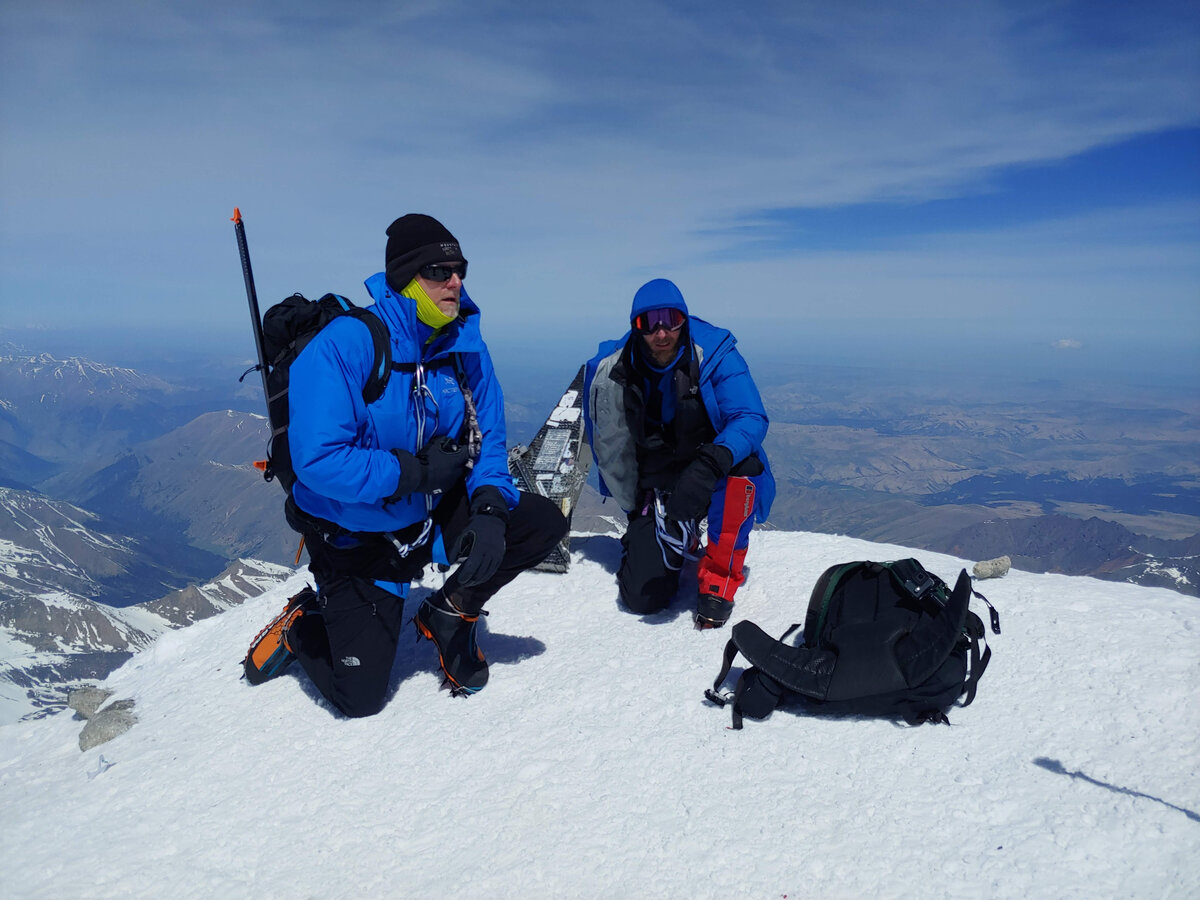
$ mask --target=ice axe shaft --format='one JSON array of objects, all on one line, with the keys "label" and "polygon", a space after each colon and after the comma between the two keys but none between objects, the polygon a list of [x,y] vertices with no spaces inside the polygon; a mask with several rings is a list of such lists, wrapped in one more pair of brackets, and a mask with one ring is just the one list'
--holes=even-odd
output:
[{"label": "ice axe shaft", "polygon": [[269,405],[269,392],[267,383],[268,365],[265,355],[262,320],[259,308],[243,220],[239,208],[235,207],[234,214],[232,218],[240,256],[255,343],[258,363],[256,367],[261,377],[264,400]]}]

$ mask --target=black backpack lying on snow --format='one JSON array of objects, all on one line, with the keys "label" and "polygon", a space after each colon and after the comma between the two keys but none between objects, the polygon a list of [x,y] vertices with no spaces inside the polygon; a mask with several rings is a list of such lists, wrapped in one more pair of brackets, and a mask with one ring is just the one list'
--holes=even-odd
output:
[{"label": "black backpack lying on snow", "polygon": [[[822,711],[875,716],[901,716],[912,725],[928,721],[948,723],[945,712],[965,693],[964,706],[970,704],[992,653],[984,641],[984,623],[968,607],[972,593],[989,606],[993,633],[1000,634],[998,613],[984,597],[973,590],[971,579],[963,569],[952,592],[938,576],[928,573],[915,558],[891,562],[853,562],[829,567],[813,589],[804,624],[803,643],[797,646],[784,642],[800,625],[793,625],[776,641],[749,620],[736,623],[726,647],[721,671],[706,697],[721,706],[731,701],[734,729],[742,728],[742,717],[764,718],[793,694],[809,699]],[[740,676],[733,694],[717,693],[739,650],[752,665]]]}]

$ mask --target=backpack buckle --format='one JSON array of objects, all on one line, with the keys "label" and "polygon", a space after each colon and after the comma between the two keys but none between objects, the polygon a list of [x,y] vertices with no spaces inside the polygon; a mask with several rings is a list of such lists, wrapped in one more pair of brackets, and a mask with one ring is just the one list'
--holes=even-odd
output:
[{"label": "backpack buckle", "polygon": [[[918,601],[923,599],[937,584],[936,579],[914,560],[906,559],[885,564],[901,585]],[[932,597],[939,606],[945,606],[945,598],[939,596],[935,590]]]},{"label": "backpack buckle", "polygon": [[727,692],[723,694],[718,693],[715,689],[710,688],[705,690],[704,697],[718,706],[723,708],[729,700],[733,699],[733,692]]},{"label": "backpack buckle", "polygon": [[935,584],[932,578],[927,573],[924,577],[914,581],[912,578],[906,578],[904,582],[904,587],[918,600],[922,598]]}]

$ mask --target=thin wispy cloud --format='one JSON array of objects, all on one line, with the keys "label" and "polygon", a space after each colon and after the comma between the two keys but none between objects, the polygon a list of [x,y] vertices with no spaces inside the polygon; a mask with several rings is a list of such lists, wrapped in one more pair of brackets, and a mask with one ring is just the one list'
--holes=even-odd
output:
[{"label": "thin wispy cloud", "polygon": [[[1057,206],[1054,178],[1034,189],[1016,177],[1163,133],[1188,135],[1200,126],[1200,13],[1193,4],[971,3],[711,5],[618,2],[586,6],[508,2],[348,3],[104,3],[49,2],[1,5],[0,308],[7,323],[38,320],[24,300],[36,291],[39,311],[82,318],[166,314],[197,324],[241,320],[230,299],[241,281],[224,221],[237,203],[247,216],[257,273],[268,290],[351,291],[382,262],[383,229],[394,216],[413,209],[438,215],[459,235],[472,258],[472,288],[494,320],[621,313],[642,276],[673,276],[704,305],[746,286],[743,260],[802,298],[813,271],[836,273],[838,295],[857,297],[847,316],[902,307],[919,317],[928,279],[913,275],[885,286],[862,262],[885,255],[893,272],[912,269],[893,254],[934,262],[946,293],[980,290],[985,277],[971,267],[1005,247],[1013,272],[1031,272],[1052,248],[1032,246],[1020,236],[1041,226],[1070,242],[1069,220],[1088,232],[1112,210],[1087,201],[1086,187]],[[1149,221],[1166,209],[1189,220],[1184,235],[1164,239],[1184,260],[1152,280],[1171,297],[1200,284],[1200,193],[1193,185],[1120,198],[1122,215]],[[1156,225],[1122,243],[1101,242],[1092,249],[1111,260],[1146,256]],[[1019,299],[1034,293],[1052,314],[1056,292],[1021,276]],[[939,203],[953,209],[949,228],[931,228],[921,218]],[[1009,219],[994,210],[1001,195],[1025,211]],[[1132,286],[1141,275],[1135,261],[1114,280]],[[1096,168],[1097,189],[1122,174]],[[744,315],[772,314],[749,303]],[[166,287],[176,305],[163,313]]]}]

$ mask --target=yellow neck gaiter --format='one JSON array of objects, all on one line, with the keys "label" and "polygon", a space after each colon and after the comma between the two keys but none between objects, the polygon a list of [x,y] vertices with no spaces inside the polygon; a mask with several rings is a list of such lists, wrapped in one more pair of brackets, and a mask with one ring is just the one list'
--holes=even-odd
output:
[{"label": "yellow neck gaiter", "polygon": [[454,321],[455,317],[447,315],[441,311],[414,278],[401,292],[401,295],[416,302],[417,319],[434,329],[435,334]]}]

